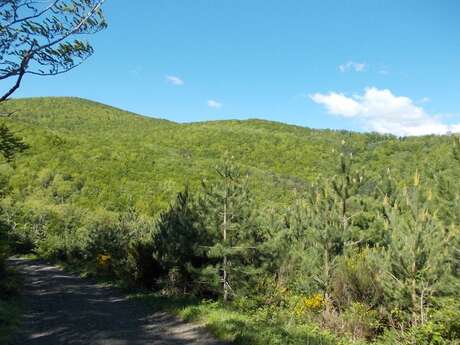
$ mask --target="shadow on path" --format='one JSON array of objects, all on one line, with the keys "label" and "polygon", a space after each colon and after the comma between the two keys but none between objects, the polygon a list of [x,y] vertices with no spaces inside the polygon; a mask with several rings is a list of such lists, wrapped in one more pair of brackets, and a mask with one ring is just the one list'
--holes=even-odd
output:
[{"label": "shadow on path", "polygon": [[185,344],[222,345],[211,337],[204,329],[196,325],[185,323],[176,318],[165,313],[154,312],[140,302],[128,299],[116,290],[111,288],[101,287],[94,283],[66,273],[55,267],[47,265],[39,261],[12,259],[9,263],[18,269],[25,277],[24,298],[26,309],[22,325],[18,333],[8,345],[135,345],[181,345]]}]

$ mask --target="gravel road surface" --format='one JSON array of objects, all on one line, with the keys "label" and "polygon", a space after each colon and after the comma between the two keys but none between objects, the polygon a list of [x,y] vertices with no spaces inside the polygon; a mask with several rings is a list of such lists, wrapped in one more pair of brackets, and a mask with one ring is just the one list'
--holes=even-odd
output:
[{"label": "gravel road surface", "polygon": [[58,268],[51,266],[39,261],[17,259],[13,259],[9,262],[14,266],[24,275],[25,280],[24,293],[25,313],[22,325],[17,334],[8,345],[182,345],[186,344],[203,345],[224,345],[211,337],[201,326],[186,323],[171,315],[153,310],[139,301],[130,300],[114,288],[102,287],[95,283],[64,272]]}]

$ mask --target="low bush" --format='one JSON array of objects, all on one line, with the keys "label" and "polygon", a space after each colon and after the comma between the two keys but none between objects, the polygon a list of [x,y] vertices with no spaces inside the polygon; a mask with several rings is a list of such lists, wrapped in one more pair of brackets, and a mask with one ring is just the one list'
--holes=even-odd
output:
[{"label": "low bush", "polygon": [[379,283],[379,280],[382,275],[382,261],[377,252],[371,249],[366,248],[361,250],[354,250],[339,258],[333,274],[331,283],[332,291],[332,298],[339,309],[345,309],[355,302],[365,303],[374,308],[382,304],[384,296],[382,287]]},{"label": "low bush", "polygon": [[8,245],[8,241],[4,233],[0,235],[0,312],[0,343],[4,343],[12,332],[14,328],[18,325],[21,312],[21,307],[18,295],[22,284],[21,278],[15,271],[8,267],[6,261],[11,252],[11,251]]}]

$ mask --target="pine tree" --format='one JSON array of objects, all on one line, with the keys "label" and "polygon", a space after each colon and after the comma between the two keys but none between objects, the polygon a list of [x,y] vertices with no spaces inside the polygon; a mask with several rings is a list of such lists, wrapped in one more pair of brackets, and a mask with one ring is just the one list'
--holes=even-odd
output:
[{"label": "pine tree", "polygon": [[354,167],[354,158],[352,153],[347,149],[345,141],[342,141],[342,151],[340,154],[340,159],[336,175],[333,178],[331,182],[333,191],[335,194],[337,199],[340,204],[340,212],[342,220],[342,230],[345,234],[349,229],[350,223],[354,215],[350,207],[350,203],[353,197],[359,194],[360,189],[365,182],[363,173]]},{"label": "pine tree", "polygon": [[309,201],[310,206],[309,210],[310,226],[312,230],[313,238],[316,243],[315,245],[321,247],[322,267],[321,274],[318,280],[322,282],[322,286],[326,294],[329,298],[330,282],[335,265],[336,257],[344,253],[345,248],[359,243],[360,239],[356,240],[353,231],[353,220],[362,210],[353,203],[354,199],[360,194],[360,188],[364,185],[364,181],[363,173],[355,168],[353,155],[346,146],[346,142],[342,141],[341,151],[336,175],[329,181],[319,181],[310,194]]},{"label": "pine tree", "polygon": [[0,124],[0,152],[9,164],[14,158],[17,153],[23,152],[30,147],[21,139],[12,133],[8,127],[4,124]]},{"label": "pine tree", "polygon": [[214,184],[203,183],[204,196],[201,203],[202,207],[202,215],[208,231],[214,239],[214,243],[209,249],[208,254],[210,258],[217,259],[214,272],[220,272],[221,280],[221,291],[224,301],[228,301],[231,294],[235,295],[238,290],[243,288],[250,278],[255,260],[256,245],[259,241],[257,228],[254,213],[254,202],[249,190],[247,177],[242,174],[239,167],[233,163],[233,159],[226,156],[223,162],[216,169],[219,180]]},{"label": "pine tree", "polygon": [[315,280],[319,283],[325,294],[326,300],[330,303],[330,284],[333,271],[337,257],[343,253],[347,235],[344,231],[344,222],[343,205],[335,196],[332,190],[328,188],[327,184],[320,183],[314,187],[314,192],[310,195],[309,202],[310,206],[308,210],[309,226],[311,230],[311,238],[313,247],[318,250],[318,256],[321,260],[319,272]]},{"label": "pine tree", "polygon": [[194,272],[207,262],[205,248],[212,243],[208,235],[201,224],[194,199],[190,192],[187,186],[184,191],[178,194],[175,201],[170,205],[169,209],[161,214],[157,223],[157,232],[154,237],[154,256],[161,266],[167,272],[177,271],[179,275],[179,283],[183,288],[188,286],[199,288],[199,280],[195,276]]},{"label": "pine tree", "polygon": [[309,187],[303,200],[298,200],[289,211],[285,223],[285,233],[280,245],[285,244],[291,247],[290,250],[285,250],[285,256],[281,266],[282,274],[292,276],[296,282],[297,288],[309,293],[318,288],[324,292],[329,307],[332,303],[330,294],[331,288],[331,281],[338,257],[344,253],[345,249],[359,243],[354,233],[354,220],[362,211],[361,207],[356,200],[365,181],[362,172],[355,168],[353,156],[343,141],[336,175],[329,179],[319,178],[314,184]]},{"label": "pine tree", "polygon": [[460,136],[458,136],[454,139],[452,151],[454,159],[458,162],[460,162]]},{"label": "pine tree", "polygon": [[420,174],[416,172],[412,186],[405,188],[400,194],[392,206],[385,199],[385,215],[387,227],[390,234],[390,245],[386,251],[387,277],[384,281],[389,305],[394,307],[401,312],[406,313],[411,325],[424,324],[427,320],[427,315],[434,296],[440,292],[442,284],[451,271],[451,249],[449,242],[451,238],[444,225],[437,219],[435,210],[431,202],[432,195],[430,191],[422,188],[420,181]]}]

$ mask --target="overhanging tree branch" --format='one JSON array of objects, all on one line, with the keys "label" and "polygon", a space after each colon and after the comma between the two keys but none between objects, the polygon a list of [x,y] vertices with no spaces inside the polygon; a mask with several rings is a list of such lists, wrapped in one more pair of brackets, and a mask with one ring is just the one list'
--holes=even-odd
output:
[{"label": "overhanging tree branch", "polygon": [[108,27],[101,9],[106,0],[61,0],[45,1],[23,0],[0,0],[0,80],[14,79],[14,84],[4,92],[0,98],[0,102],[6,101],[20,86],[26,74],[42,76],[50,76],[65,73],[79,66],[95,52],[88,42],[72,39],[76,35],[87,35],[96,33]]},{"label": "overhanging tree branch", "polygon": [[40,17],[51,10],[60,0],[55,0],[55,1],[50,4],[50,5],[46,7],[41,11],[39,11],[34,14],[21,18],[17,18],[17,10],[14,17],[16,18],[12,21],[12,22],[7,25],[6,24],[6,28],[10,27],[13,25]]},{"label": "overhanging tree branch", "polygon": [[30,59],[32,55],[28,54],[24,57],[24,58],[21,64],[19,71],[18,77],[15,83],[12,88],[11,88],[0,98],[0,102],[2,102],[8,99],[20,86],[23,78],[26,72]]}]

